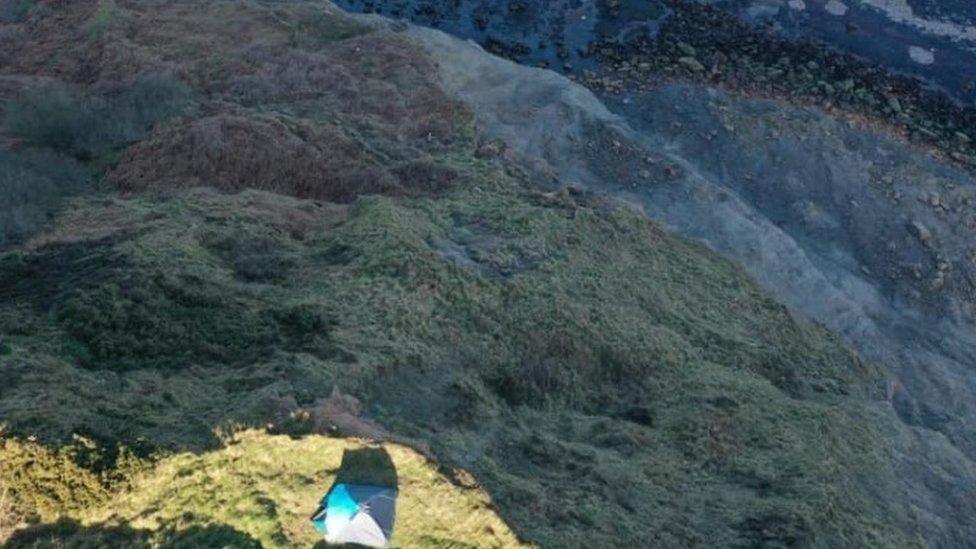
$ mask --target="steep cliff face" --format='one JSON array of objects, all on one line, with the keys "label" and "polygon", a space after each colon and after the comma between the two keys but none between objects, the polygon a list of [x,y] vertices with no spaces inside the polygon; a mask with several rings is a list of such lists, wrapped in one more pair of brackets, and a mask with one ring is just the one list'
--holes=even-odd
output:
[{"label": "steep cliff face", "polygon": [[799,108],[772,101],[743,99],[714,89],[682,85],[664,86],[654,91],[611,94],[598,98],[561,76],[481,55],[478,46],[448,47],[440,33],[419,29],[412,31],[439,60],[444,86],[466,100],[486,134],[545,162],[561,178],[635,202],[651,217],[680,233],[701,241],[745,267],[761,284],[788,305],[843,335],[859,352],[883,365],[887,381],[886,399],[901,421],[892,434],[907,495],[922,513],[927,538],[937,544],[955,545],[971,538],[976,449],[974,302],[976,295],[976,212],[976,185],[971,175],[872,131],[864,119],[851,116],[838,120],[815,108]]},{"label": "steep cliff face", "polygon": [[[324,489],[335,463],[312,455],[359,443],[324,439],[321,434],[411,445],[443,467],[438,474],[401,448],[412,479],[401,488],[484,511],[466,523],[415,513],[401,516],[404,545],[536,543],[543,546],[688,545],[914,546],[970,540],[973,472],[967,436],[963,385],[946,388],[946,373],[965,377],[968,340],[920,351],[953,323],[962,334],[970,320],[963,233],[952,193],[940,193],[941,214],[894,194],[924,173],[967,193],[966,176],[814,111],[730,98],[713,90],[678,86],[634,96],[600,98],[554,73],[521,67],[442,33],[371,17],[351,17],[322,2],[132,2],[39,2],[3,32],[19,38],[16,60],[5,65],[3,161],[59,189],[40,198],[22,195],[33,220],[11,233],[0,258],[0,415],[8,457],[34,452],[49,466],[0,469],[17,521],[4,534],[155,543],[221,538],[294,546],[310,539],[299,521],[302,495]],[[225,510],[218,487],[258,474],[261,453],[295,452],[295,468],[276,463],[284,482],[261,474],[236,509]],[[941,253],[950,266],[919,272],[926,284],[888,277],[888,273]],[[895,228],[919,242],[880,253],[873,242]],[[214,435],[246,426],[288,433],[301,441],[250,432],[237,439]],[[878,149],[897,164],[866,169]],[[828,155],[834,162],[816,171],[795,168]],[[336,390],[356,403],[335,415]],[[177,514],[173,501],[193,502],[193,514]],[[941,483],[951,483],[950,500],[934,497]],[[65,35],[83,46],[66,50]]]}]

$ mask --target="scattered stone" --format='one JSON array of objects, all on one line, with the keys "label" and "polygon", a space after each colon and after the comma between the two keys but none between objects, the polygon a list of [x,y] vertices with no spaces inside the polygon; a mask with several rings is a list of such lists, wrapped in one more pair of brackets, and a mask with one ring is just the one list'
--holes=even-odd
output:
[{"label": "scattered stone", "polygon": [[826,4],[824,8],[829,14],[840,17],[845,15],[849,9],[847,5],[837,0],[829,0]]},{"label": "scattered stone", "polygon": [[931,65],[935,60],[934,51],[917,46],[909,46],[908,50],[909,56],[916,63],[924,65]]},{"label": "scattered stone", "polygon": [[690,70],[694,72],[704,72],[705,68],[695,57],[685,57],[678,58],[678,63],[684,66]]},{"label": "scattered stone", "polygon": [[679,41],[677,44],[678,49],[686,56],[693,57],[697,57],[697,52],[695,48],[688,44],[684,42]]},{"label": "scattered stone", "polygon": [[927,246],[930,246],[932,242],[932,233],[924,224],[917,220],[912,220],[909,225],[909,230],[913,236],[915,236],[919,241]]},{"label": "scattered stone", "polygon": [[890,96],[888,99],[888,105],[894,113],[902,113],[902,107],[900,101],[895,96]]}]

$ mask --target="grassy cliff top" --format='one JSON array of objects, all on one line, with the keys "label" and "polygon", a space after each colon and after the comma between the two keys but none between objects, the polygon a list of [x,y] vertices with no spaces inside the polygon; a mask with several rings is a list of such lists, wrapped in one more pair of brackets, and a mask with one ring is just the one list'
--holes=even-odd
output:
[{"label": "grassy cliff top", "polygon": [[[321,538],[308,524],[315,504],[357,452],[379,451],[388,456],[397,473],[394,485],[398,488],[397,521],[393,542],[400,547],[518,546],[519,542],[501,519],[492,511],[489,497],[477,486],[461,487],[444,476],[424,457],[409,448],[393,444],[375,445],[348,439],[312,436],[297,439],[254,431],[242,431],[227,439],[224,449],[198,454],[176,453],[151,464],[135,463],[130,475],[111,490],[95,491],[87,504],[58,515],[53,508],[47,519],[59,522],[30,527],[13,535],[11,545],[47,546],[52,536],[68,547],[83,543],[131,547],[171,545],[192,546],[275,547],[312,546]],[[37,444],[5,442],[4,474],[11,476],[14,466],[24,472],[43,464],[68,476],[82,478],[93,473],[72,468],[70,463]],[[52,487],[50,481],[37,486],[36,496],[41,497],[41,487]],[[89,479],[90,485],[98,485],[101,479]]]}]

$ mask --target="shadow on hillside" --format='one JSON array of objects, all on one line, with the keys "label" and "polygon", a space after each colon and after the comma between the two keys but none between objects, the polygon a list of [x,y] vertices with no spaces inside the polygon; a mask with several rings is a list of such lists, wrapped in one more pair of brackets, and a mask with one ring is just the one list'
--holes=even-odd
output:
[{"label": "shadow on hillside", "polygon": [[395,465],[386,449],[382,447],[366,447],[348,450],[344,450],[342,460],[334,483],[357,484],[398,488],[398,477]]},{"label": "shadow on hillside", "polygon": [[64,519],[52,524],[37,524],[15,532],[4,546],[9,548],[18,547],[52,548],[57,547],[104,547],[108,548],[149,547],[151,532],[144,530],[135,529],[125,526],[112,526],[108,525],[84,526],[75,521]]},{"label": "shadow on hillside", "polygon": [[262,545],[254,538],[227,525],[194,526],[183,530],[170,530],[159,535],[147,530],[137,529],[122,525],[103,525],[85,526],[73,520],[63,519],[55,523],[34,525],[14,533],[4,546],[8,548],[64,548],[87,547],[112,548],[137,548],[160,547],[174,548],[211,547],[258,548]]}]

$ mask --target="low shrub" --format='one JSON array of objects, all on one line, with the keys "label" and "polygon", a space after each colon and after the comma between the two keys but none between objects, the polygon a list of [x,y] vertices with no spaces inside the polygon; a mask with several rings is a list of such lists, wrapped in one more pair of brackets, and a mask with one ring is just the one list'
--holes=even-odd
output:
[{"label": "low shrub", "polygon": [[118,27],[122,17],[115,0],[99,0],[94,14],[88,21],[85,28],[90,37],[98,38]]},{"label": "low shrub", "polygon": [[206,245],[217,255],[231,266],[237,279],[247,282],[256,282],[260,283],[275,282],[284,279],[295,262],[283,254],[279,243],[273,239],[256,237],[250,238],[243,238],[239,236],[227,237],[218,236],[209,239]]},{"label": "low shrub", "polygon": [[81,192],[89,188],[91,181],[89,171],[73,159],[48,151],[34,151],[16,152],[0,148],[0,248],[10,243],[19,241],[28,236],[50,218],[64,198]]},{"label": "low shrub", "polygon": [[34,0],[0,0],[0,23],[17,23],[25,20],[34,6]]},{"label": "low shrub", "polygon": [[61,84],[49,85],[29,90],[12,100],[6,108],[6,127],[13,134],[35,145],[47,147],[85,161],[96,159],[144,138],[156,123],[186,111],[192,103],[192,92],[185,84],[169,74],[148,74],[140,77],[114,94],[95,94]]},{"label": "low shrub", "polygon": [[108,494],[105,485],[99,476],[78,464],[79,450],[84,445],[78,444],[52,449],[30,441],[0,438],[0,490],[14,507],[30,519],[54,520],[66,511],[81,510],[103,502]]},{"label": "low shrub", "polygon": [[75,547],[146,548],[151,547],[147,531],[135,529],[126,526],[104,525],[87,526],[69,519],[61,519],[56,522],[48,524],[37,524],[16,530],[9,538],[8,545],[12,547],[30,547],[34,548],[51,547]]},{"label": "low shrub", "polygon": [[267,355],[278,338],[277,325],[269,314],[253,310],[217,285],[202,280],[183,277],[136,275],[118,284],[105,284],[91,289],[78,291],[65,302],[58,315],[61,324],[72,336],[84,344],[90,357],[84,361],[87,366],[117,370],[140,368],[174,369],[200,362],[215,362],[232,365],[251,362]]}]

